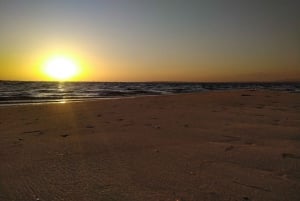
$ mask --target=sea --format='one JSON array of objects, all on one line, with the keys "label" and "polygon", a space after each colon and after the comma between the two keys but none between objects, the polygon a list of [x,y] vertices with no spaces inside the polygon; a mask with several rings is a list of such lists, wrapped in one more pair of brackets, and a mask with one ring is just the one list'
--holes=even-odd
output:
[{"label": "sea", "polygon": [[292,93],[300,93],[300,82],[276,82],[260,83],[256,82],[246,83],[201,83],[169,82],[34,82],[12,81],[0,81],[0,105],[23,104],[58,103],[73,101],[79,101],[95,99],[120,98],[123,97],[149,96],[188,93],[198,93],[210,91],[235,90],[245,89],[248,90],[258,90],[262,89],[266,90],[285,91]]}]

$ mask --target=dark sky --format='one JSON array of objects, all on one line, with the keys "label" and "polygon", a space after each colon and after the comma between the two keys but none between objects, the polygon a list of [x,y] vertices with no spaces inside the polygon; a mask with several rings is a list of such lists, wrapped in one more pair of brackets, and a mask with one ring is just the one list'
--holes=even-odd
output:
[{"label": "dark sky", "polygon": [[191,1],[187,0],[154,0],[150,1],[136,0],[129,1],[123,0],[112,0],[106,1],[89,0],[0,0],[0,79],[43,80],[38,72],[44,60],[54,54],[69,56],[79,61],[86,74],[81,76],[80,80],[107,81],[212,81],[250,81],[291,80],[300,78],[300,1],[294,0],[267,0],[263,1],[249,0],[232,1],[228,0]]}]

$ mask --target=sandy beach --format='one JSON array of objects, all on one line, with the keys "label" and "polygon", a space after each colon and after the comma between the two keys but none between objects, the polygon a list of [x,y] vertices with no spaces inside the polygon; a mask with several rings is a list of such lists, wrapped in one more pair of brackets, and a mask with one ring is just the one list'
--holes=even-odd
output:
[{"label": "sandy beach", "polygon": [[300,93],[236,90],[177,95],[130,98],[55,104],[0,106],[0,201],[28,201],[32,200],[51,201],[168,201],[246,201],[250,200],[254,201],[300,201]]}]

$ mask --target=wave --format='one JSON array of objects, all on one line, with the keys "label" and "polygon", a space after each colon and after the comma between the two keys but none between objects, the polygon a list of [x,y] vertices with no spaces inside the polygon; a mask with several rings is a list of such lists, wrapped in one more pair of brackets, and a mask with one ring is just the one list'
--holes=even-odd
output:
[{"label": "wave", "polygon": [[33,102],[48,102],[66,100],[74,100],[94,98],[125,97],[131,96],[160,95],[166,94],[189,93],[218,90],[246,89],[251,90],[261,89],[281,91],[285,91],[293,93],[300,93],[300,82],[288,83],[169,83],[165,82],[161,83],[157,82],[137,83],[100,82],[68,82],[64,83],[54,82],[24,82],[4,81],[0,81],[0,103]]}]

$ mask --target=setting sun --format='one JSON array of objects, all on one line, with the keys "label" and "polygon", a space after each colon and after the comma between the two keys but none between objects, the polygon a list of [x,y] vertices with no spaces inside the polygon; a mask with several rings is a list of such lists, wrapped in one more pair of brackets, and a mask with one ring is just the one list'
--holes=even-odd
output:
[{"label": "setting sun", "polygon": [[44,68],[44,73],[48,76],[56,80],[68,80],[79,74],[79,68],[76,63],[72,60],[68,58],[62,57],[54,57],[56,58],[52,58],[45,63]]}]

